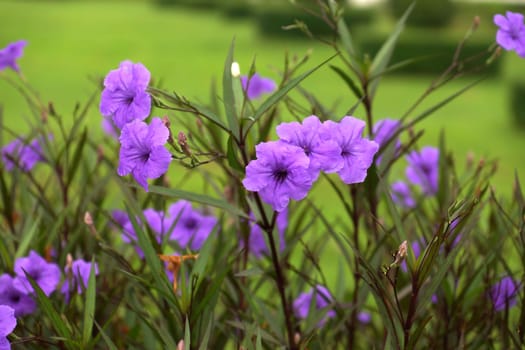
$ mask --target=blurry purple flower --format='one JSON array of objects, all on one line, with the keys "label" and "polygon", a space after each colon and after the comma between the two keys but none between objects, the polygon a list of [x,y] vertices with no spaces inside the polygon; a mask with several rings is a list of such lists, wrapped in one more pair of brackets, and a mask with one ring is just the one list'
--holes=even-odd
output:
[{"label": "blurry purple flower", "polygon": [[5,305],[9,306],[14,309],[15,315],[18,317],[33,313],[36,308],[36,304],[32,297],[26,294],[21,292],[13,286],[14,278],[7,274],[2,274],[0,277],[0,305]]},{"label": "blurry purple flower", "polygon": [[[260,258],[263,254],[269,254],[270,250],[266,243],[265,234],[262,230],[260,226],[253,222],[250,227],[249,246],[249,250],[256,258]],[[286,209],[278,213],[276,220],[276,224],[279,237],[279,248],[281,252],[285,249],[285,232],[288,225],[288,210]],[[242,238],[240,241],[241,246],[244,248],[244,241]],[[253,215],[250,216],[253,218]]]},{"label": "blurry purple flower", "polygon": [[301,148],[278,141],[261,143],[256,146],[256,153],[257,159],[250,161],[246,168],[246,176],[242,183],[247,190],[258,192],[261,197],[264,201],[272,206],[275,211],[280,212],[284,210],[288,205],[290,199],[301,200],[306,196],[312,185],[313,181],[312,177],[308,169],[309,165],[309,159]]},{"label": "blurry purple flower", "polygon": [[124,225],[128,223],[130,221],[127,212],[120,210],[116,209],[111,212],[111,217],[115,224],[116,223],[117,224],[119,228],[124,227]]},{"label": "blurry purple flower", "polygon": [[104,89],[101,96],[100,109],[101,114],[106,117],[112,117],[115,124],[119,129],[123,129],[124,125],[134,120],[144,120],[149,114],[151,110],[151,96],[146,92],[150,79],[150,73],[145,66],[140,63],[133,63],[130,61],[122,61],[118,69],[112,70],[106,76],[104,82]]},{"label": "blurry purple flower", "polygon": [[27,257],[18,258],[15,262],[14,271],[16,275],[13,286],[22,293],[29,294],[33,292],[33,288],[26,277],[26,273],[35,281],[47,297],[56,289],[61,277],[60,269],[56,263],[49,263],[42,257],[34,251],[32,250]]},{"label": "blurry purple flower", "polygon": [[367,324],[371,322],[371,318],[372,318],[370,313],[363,311],[362,311],[358,313],[357,318],[359,322],[363,324]]},{"label": "blurry purple flower", "polygon": [[121,144],[119,158],[118,175],[123,176],[131,173],[137,182],[148,192],[148,186],[147,179],[154,179],[163,175],[168,169],[171,159],[171,154],[164,146],[168,139],[169,135],[169,130],[163,123],[160,118],[153,118],[149,127],[146,123],[136,120],[132,121],[124,126],[119,139]]},{"label": "blurry purple flower", "polygon": [[356,118],[350,116],[346,116],[338,123],[331,121],[327,121],[322,125],[326,125],[322,132],[323,139],[334,139],[341,149],[341,155],[344,160],[344,166],[337,172],[344,183],[348,184],[359,183],[364,181],[367,175],[367,171],[373,161],[374,156],[377,152],[379,147],[377,143],[369,140],[362,137],[362,133],[365,126],[365,122]]},{"label": "blurry purple flower", "polygon": [[6,170],[10,171],[15,168],[19,168],[24,171],[29,171],[34,167],[37,162],[44,161],[45,159],[42,153],[42,149],[37,138],[26,144],[22,139],[15,139],[10,143],[3,147],[1,151],[2,161],[4,162]]},{"label": "blurry purple flower", "polygon": [[120,129],[116,126],[111,117],[103,117],[102,124],[102,128],[104,133],[113,138],[118,139],[120,133]]},{"label": "blurry purple flower", "polygon": [[[92,263],[79,259],[74,261],[73,261],[71,266],[66,266],[64,270],[66,278],[62,286],[61,291],[66,297],[66,300],[69,300],[69,295],[72,290],[76,290],[78,294],[82,294],[82,288],[87,288],[90,275],[91,267]],[[99,274],[98,266],[95,262],[94,272],[95,270],[95,275]]]},{"label": "blurry purple flower", "polygon": [[183,200],[179,200],[179,201],[171,205],[168,210],[171,218],[175,223],[170,239],[176,241],[183,250],[187,247],[193,250],[199,250],[202,246],[217,224],[218,222],[216,217],[209,215],[205,215],[198,211],[193,209],[190,202]]},{"label": "blurry purple flower", "polygon": [[17,63],[17,59],[23,55],[23,51],[26,45],[27,45],[27,41],[21,40],[8,44],[5,48],[0,49],[0,72],[8,67],[18,72],[19,71],[19,67]]},{"label": "blurry purple flower", "polygon": [[0,305],[0,350],[10,350],[11,348],[10,342],[8,341],[7,336],[16,328],[17,322],[14,314],[16,310],[7,305]]},{"label": "blurry purple flower", "polygon": [[320,121],[317,116],[313,115],[306,118],[300,123],[297,122],[283,123],[277,126],[276,130],[280,140],[286,143],[302,148],[310,160],[309,169],[313,178],[317,178],[321,170],[328,173],[336,172],[342,168],[344,163],[341,153],[341,147],[333,139],[321,139],[320,132],[323,124]]},{"label": "blurry purple flower", "polygon": [[510,11],[506,11],[506,16],[497,13],[493,18],[494,22],[499,28],[496,35],[496,40],[499,45],[506,50],[515,50],[520,57],[525,57],[525,31],[524,16],[519,13],[514,13]]},{"label": "blurry purple flower", "polygon": [[[380,149],[386,146],[388,141],[390,140],[396,131],[400,128],[401,124],[399,120],[389,119],[378,120],[374,125],[373,132],[373,140],[378,144]],[[395,148],[396,153],[402,143],[397,139],[390,143],[391,146],[393,144]],[[379,155],[376,159],[376,164],[380,163],[382,157]]]},{"label": "blurry purple flower", "polygon": [[413,208],[415,205],[415,201],[412,196],[411,191],[408,185],[403,181],[397,181],[391,184],[391,194],[393,202],[399,205],[409,208]]},{"label": "blurry purple flower", "polygon": [[500,311],[513,306],[517,303],[517,296],[520,286],[509,276],[505,276],[497,283],[490,289],[489,295],[491,299],[494,306],[495,311]]},{"label": "blurry purple flower", "polygon": [[406,169],[406,176],[413,184],[421,186],[422,190],[425,195],[433,195],[437,193],[438,189],[439,161],[439,149],[432,147],[423,147],[420,152],[414,151],[407,155],[407,159],[409,164]]},{"label": "blurry purple flower", "polygon": [[[308,292],[302,293],[294,300],[293,305],[294,313],[298,319],[306,319],[311,311],[310,307],[312,303],[312,299],[315,293],[315,309],[318,310],[325,308],[330,305],[333,299],[328,289],[321,285],[317,285],[314,290],[313,288]],[[332,318],[336,315],[334,310],[330,310],[326,313],[326,317],[321,320],[317,326],[322,327],[326,321],[327,318]]]},{"label": "blurry purple flower", "polygon": [[249,78],[246,76],[241,76],[241,83],[243,88],[246,92],[247,96],[250,100],[256,99],[266,93],[270,93],[274,91],[277,87],[276,83],[272,79],[263,77],[256,73]]},{"label": "blurry purple flower", "polygon": [[436,294],[434,294],[431,296],[431,300],[432,304],[437,304],[438,302],[438,298]]}]

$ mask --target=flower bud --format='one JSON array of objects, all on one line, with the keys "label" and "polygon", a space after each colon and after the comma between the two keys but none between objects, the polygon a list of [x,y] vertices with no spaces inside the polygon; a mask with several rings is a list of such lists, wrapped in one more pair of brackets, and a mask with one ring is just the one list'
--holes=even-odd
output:
[{"label": "flower bud", "polygon": [[236,78],[240,77],[241,73],[240,71],[240,67],[238,63],[239,62],[232,62],[231,69],[231,73],[234,78]]}]

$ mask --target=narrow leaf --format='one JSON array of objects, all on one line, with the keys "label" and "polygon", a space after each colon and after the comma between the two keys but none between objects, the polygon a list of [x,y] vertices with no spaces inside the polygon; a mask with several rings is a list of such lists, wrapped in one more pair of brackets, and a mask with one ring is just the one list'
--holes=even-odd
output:
[{"label": "narrow leaf", "polygon": [[96,282],[95,263],[93,258],[91,264],[90,273],[88,281],[88,285],[86,287],[86,292],[84,310],[84,316],[82,334],[82,340],[84,345],[88,344],[92,337],[92,331],[94,322],[94,318],[96,298]]},{"label": "narrow leaf", "polygon": [[231,71],[232,63],[234,62],[233,57],[235,40],[233,39],[225,62],[223,76],[223,101],[225,109],[226,116],[228,123],[229,128],[234,136],[234,137],[238,138],[239,134],[239,118],[236,107],[235,94],[234,83],[240,84],[239,78],[234,78]]}]

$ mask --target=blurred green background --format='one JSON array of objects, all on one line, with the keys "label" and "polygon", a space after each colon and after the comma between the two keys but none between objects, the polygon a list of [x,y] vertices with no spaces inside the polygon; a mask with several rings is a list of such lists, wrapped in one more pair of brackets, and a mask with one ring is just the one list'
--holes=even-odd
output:
[{"label": "blurred green background", "polygon": [[[283,66],[285,52],[299,57],[312,51],[307,67],[312,67],[331,55],[331,49],[297,31],[283,31],[281,27],[298,18],[306,22],[314,33],[326,33],[327,27],[287,1],[212,0],[58,1],[0,1],[0,48],[12,41],[24,39],[30,41],[20,62],[23,74],[41,94],[44,100],[53,101],[58,112],[65,116],[70,115],[77,101],[83,102],[98,88],[94,82],[125,59],[142,62],[149,68],[155,81],[167,88],[193,99],[209,102],[211,79],[220,79],[226,54],[232,39],[236,40],[235,56],[244,74],[255,57],[259,73],[278,80],[278,72]],[[463,163],[468,152],[473,152],[476,158],[499,159],[499,171],[493,183],[500,193],[510,194],[515,169],[525,177],[525,164],[522,152],[525,141],[525,131],[512,112],[511,99],[516,78],[523,80],[525,62],[514,53],[504,52],[489,71],[489,78],[432,116],[418,127],[426,129],[421,145],[430,144],[437,146],[440,130],[445,129],[449,148],[455,152],[457,163]],[[524,6],[440,1],[437,11],[432,1],[421,0],[408,27],[402,36],[393,62],[415,55],[431,57],[410,68],[386,77],[380,86],[374,111],[375,119],[398,117],[408,108],[451,59],[455,47],[477,15],[481,18],[480,28],[464,49],[471,53],[486,49],[494,43],[496,28],[492,22],[492,15],[510,9],[523,12]],[[350,6],[345,17],[359,45],[373,54],[394,26],[400,8],[404,9],[409,0],[390,0],[395,2],[366,7]],[[335,107],[340,116],[355,103],[355,98],[341,80],[326,66],[308,78],[302,86],[310,91],[324,104]],[[23,100],[5,81],[0,80],[0,96],[5,124],[21,133],[29,127],[21,121],[30,114]],[[448,96],[478,77],[478,75],[459,80],[438,91],[426,106]],[[94,107],[90,114],[90,127],[99,131],[101,118]],[[525,95],[518,95],[514,104],[517,110],[525,111]],[[364,118],[362,110],[355,115]]]}]

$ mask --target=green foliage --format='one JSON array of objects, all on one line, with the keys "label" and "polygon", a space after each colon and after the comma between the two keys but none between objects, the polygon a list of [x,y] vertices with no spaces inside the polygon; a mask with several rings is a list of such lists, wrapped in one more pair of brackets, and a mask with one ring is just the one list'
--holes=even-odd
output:
[{"label": "green foliage", "polygon": [[[442,0],[438,1],[428,0],[420,0],[416,2],[416,6],[412,15],[407,22],[408,26],[438,28],[443,27],[450,23],[454,17],[455,13],[455,3],[450,0]],[[392,15],[396,18],[400,18],[410,4],[415,2],[412,0],[388,0],[388,6]]]},{"label": "green foliage", "polygon": [[[323,120],[339,120],[341,116],[322,103],[303,84],[329,65],[351,93],[349,114],[358,113],[368,123],[368,135],[374,139],[373,124],[378,121],[376,92],[384,77],[400,66],[394,50],[402,43],[403,17],[380,46],[370,54],[358,49],[338,2],[326,1],[317,9],[333,23],[341,40],[326,42],[335,54],[318,63],[286,54],[277,91],[260,101],[249,100],[231,66],[236,57],[233,43],[224,61],[220,91],[212,87],[211,100],[187,98],[157,86],[148,87],[156,113],[166,114],[172,138],[178,130],[186,135],[185,144],[171,142],[173,172],[154,181],[148,194],[127,179],[115,177],[119,144],[113,137],[102,138],[85,126],[85,117],[95,98],[70,113],[59,113],[59,105],[44,103],[26,80],[10,72],[0,76],[26,99],[32,116],[30,136],[43,136],[45,161],[33,172],[0,168],[0,228],[4,237],[0,241],[1,273],[13,273],[14,260],[33,248],[63,267],[68,263],[68,254],[98,263],[100,274],[95,277],[93,266],[87,284],[69,300],[57,291],[47,297],[32,279],[38,310],[22,318],[10,339],[15,347],[21,344],[28,348],[54,347],[72,349],[119,348],[176,349],[238,348],[253,349],[353,348],[378,349],[477,348],[489,343],[496,348],[523,348],[524,340],[520,326],[525,319],[524,290],[520,287],[516,306],[498,311],[488,292],[504,275],[521,282],[525,265],[524,234],[525,202],[517,175],[511,199],[496,195],[489,185],[496,168],[492,161],[469,159],[463,167],[448,149],[444,136],[439,139],[438,186],[436,194],[423,193],[414,185],[410,187],[416,205],[405,207],[393,200],[391,187],[407,154],[422,147],[422,121],[456,100],[482,80],[462,80],[457,91],[433,97],[442,87],[471,73],[460,51],[441,72],[401,115],[399,129],[381,148],[382,161],[370,167],[365,182],[346,185],[333,174],[323,174],[321,188],[328,201],[316,201],[311,197],[288,205],[290,219],[281,249],[276,213],[262,201],[258,193],[246,191],[242,183],[248,163],[255,158],[255,145],[273,138],[273,131],[285,114],[300,119],[315,112]],[[182,248],[168,237],[158,235],[149,224],[145,209],[166,210],[177,199],[189,200],[217,218],[217,225],[199,251]],[[332,295],[325,308],[315,309],[317,293],[309,304],[311,312],[302,320],[292,306],[295,297],[319,284],[326,286]],[[241,244],[249,242],[252,225],[258,225],[268,250],[260,258]],[[121,227],[111,212],[115,208],[126,210],[137,244],[123,242],[122,233],[129,239],[131,227]],[[196,192],[187,187],[197,177],[204,185]],[[19,135],[2,123],[2,131],[10,139]],[[363,310],[371,314],[371,322],[360,321]],[[469,32],[458,46],[468,45]],[[66,125],[67,116],[72,116],[73,124]],[[419,255],[412,243],[420,243]],[[469,103],[464,104],[464,113],[469,113]],[[493,47],[485,55],[495,54]],[[250,71],[257,72],[254,62]]]},{"label": "green foliage", "polygon": [[512,115],[514,118],[514,122],[518,127],[525,128],[525,81],[512,81],[510,84],[510,91],[509,96],[510,108]]}]

